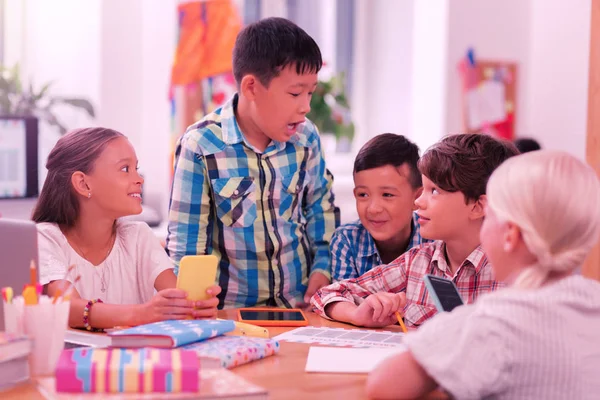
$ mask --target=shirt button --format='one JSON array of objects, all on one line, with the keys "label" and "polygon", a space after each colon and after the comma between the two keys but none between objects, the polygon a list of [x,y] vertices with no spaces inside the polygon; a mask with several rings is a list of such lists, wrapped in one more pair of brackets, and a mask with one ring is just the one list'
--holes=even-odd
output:
[{"label": "shirt button", "polygon": [[297,191],[301,190],[300,189],[300,185],[297,185],[296,188]]},{"label": "shirt button", "polygon": [[239,194],[239,190],[236,189],[234,192],[234,195],[238,195]]}]

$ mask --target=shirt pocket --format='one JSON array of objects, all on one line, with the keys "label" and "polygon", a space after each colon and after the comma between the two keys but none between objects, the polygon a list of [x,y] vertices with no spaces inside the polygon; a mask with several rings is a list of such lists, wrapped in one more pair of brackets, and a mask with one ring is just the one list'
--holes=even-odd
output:
[{"label": "shirt pocket", "polygon": [[255,184],[253,177],[232,177],[230,178],[220,178],[211,180],[214,193],[216,212],[217,216],[222,222],[226,226],[234,228],[239,227],[249,227],[255,222],[257,215]]},{"label": "shirt pocket", "polygon": [[404,313],[404,318],[407,325],[414,327],[418,327],[437,313],[436,307],[425,305],[412,303],[407,306]]},{"label": "shirt pocket", "polygon": [[306,171],[299,171],[296,173],[285,177],[281,179],[282,188],[281,189],[281,198],[279,206],[279,216],[286,220],[293,220],[299,223],[304,223],[306,220],[303,210],[302,203],[304,199],[304,188],[306,176]]}]

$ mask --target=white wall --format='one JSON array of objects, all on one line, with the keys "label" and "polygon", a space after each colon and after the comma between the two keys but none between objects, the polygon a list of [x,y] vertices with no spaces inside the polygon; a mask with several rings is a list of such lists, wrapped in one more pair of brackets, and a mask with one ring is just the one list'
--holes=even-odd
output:
[{"label": "white wall", "polygon": [[414,0],[381,0],[366,2],[358,0],[356,11],[359,20],[355,25],[357,29],[355,37],[355,58],[353,112],[356,116],[357,131],[356,145],[360,147],[370,138],[380,133],[391,132],[409,135],[411,116],[413,33]]},{"label": "white wall", "polygon": [[528,86],[530,96],[526,104],[524,133],[539,138],[543,146],[547,148],[565,150],[584,159],[587,123],[591,5],[591,0],[532,0],[531,36],[530,45],[530,70]]},{"label": "white wall", "polygon": [[348,154],[327,155],[327,163],[335,178],[333,190],[336,196],[336,203],[341,210],[342,223],[358,219],[353,192],[352,166],[354,158],[360,147],[372,137],[378,134],[387,132],[400,133],[410,137],[412,109],[413,27],[414,0],[387,0],[365,1],[357,0],[355,8],[355,22],[353,76],[353,97],[351,106],[356,130],[352,151]]},{"label": "white wall", "polygon": [[[100,55],[97,50],[101,43],[100,30],[100,19],[93,17],[101,13],[101,0],[92,0],[84,2],[76,0],[58,0],[50,2],[42,0],[9,0],[15,9],[20,6],[22,21],[20,25],[22,37],[6,36],[5,40],[14,45],[15,50],[6,59],[7,64],[20,63],[24,80],[33,82],[38,87],[49,81],[53,81],[52,93],[67,96],[84,96],[97,104],[100,99]],[[67,125],[77,125],[91,122],[84,113],[66,107],[61,111],[61,115]]]},{"label": "white wall", "polygon": [[[51,92],[56,95],[85,97],[95,105],[97,119],[91,120],[83,113],[66,107],[59,110],[59,116],[69,128],[93,125],[106,126],[120,131],[127,135],[137,151],[141,169],[146,178],[145,192],[148,198],[161,198],[160,207],[164,216],[168,200],[169,172],[168,152],[169,148],[170,120],[168,93],[171,66],[176,44],[176,0],[147,1],[141,0],[92,0],[83,2],[78,0],[57,0],[50,2],[43,0],[8,0],[6,13],[8,21],[5,39],[7,43],[5,59],[8,66],[17,62],[22,66],[24,78],[32,77],[37,85],[51,80],[56,82]],[[41,127],[41,178],[45,178],[45,157],[59,136],[45,126]]]},{"label": "white wall", "polygon": [[[41,0],[7,0],[5,12],[5,45],[4,63],[9,66],[19,64],[23,81],[27,84],[31,82],[37,91],[45,83],[52,81],[51,94],[69,97],[86,97],[98,108],[101,98],[101,67],[100,63],[101,55],[98,51],[101,41],[101,29],[100,22],[101,4],[100,0],[92,0],[84,2],[76,0],[56,0],[52,2]],[[59,137],[56,131],[45,124],[40,123],[39,168],[41,186],[46,175],[45,162],[49,152]],[[69,128],[88,126],[96,123],[83,111],[66,106],[55,107],[59,119]]]},{"label": "white wall", "polygon": [[[170,187],[170,164],[168,156],[171,144],[170,138],[171,130],[169,92],[171,68],[176,47],[176,41],[177,27],[175,23],[168,23],[168,21],[176,21],[177,15],[175,0],[163,0],[154,2],[145,2],[142,11],[142,35],[144,39],[142,45],[142,80],[141,105],[143,110],[141,124],[140,143],[138,153],[146,180],[144,190],[159,199],[161,214],[166,217],[168,207]],[[165,23],[156,23],[163,20]]]},{"label": "white wall", "polygon": [[[357,131],[354,152],[372,136],[387,131],[403,133],[418,143],[422,150],[445,134],[461,131],[460,88],[456,66],[468,47],[474,46],[478,58],[515,60],[520,63],[516,133],[536,136],[547,148],[561,148],[580,156],[584,155],[586,126],[590,15],[590,0],[438,0],[434,1],[398,0],[356,0],[355,70],[353,109]],[[168,159],[170,124],[168,93],[171,65],[176,43],[176,0],[147,1],[141,0],[89,0],[84,2],[77,0],[6,0],[6,63],[20,62],[27,76],[33,76],[38,83],[56,79],[55,94],[88,97],[97,108],[98,118],[92,122],[81,113],[64,108],[60,114],[69,127],[93,124],[104,125],[123,130],[135,145],[147,183],[146,194],[163,196],[161,211],[166,212],[169,187]],[[350,161],[354,154],[327,158],[336,178],[335,186],[345,221],[355,217]],[[319,36],[335,31],[334,24],[327,24],[334,9],[332,1],[327,0],[325,12],[316,14]],[[264,12],[270,15],[284,12],[283,0],[263,0]],[[325,38],[316,38],[324,46],[324,55],[331,53],[335,43]]]},{"label": "white wall", "polygon": [[531,48],[531,0],[512,0],[492,1],[470,0],[452,0],[449,9],[448,51],[447,70],[448,77],[447,84],[446,133],[459,133],[463,130],[461,104],[461,89],[457,66],[460,60],[465,57],[466,52],[469,47],[474,47],[476,58],[503,61],[514,61],[518,63],[516,125],[515,132],[523,132],[525,120],[522,110],[530,91],[528,83],[529,69],[529,56]]},{"label": "white wall", "polygon": [[439,0],[434,2],[416,2],[414,13],[412,83],[413,87],[410,99],[412,109],[410,130],[407,135],[419,146],[422,155],[427,148],[435,143],[446,133],[447,83],[448,78],[447,69],[449,18],[449,0]]}]

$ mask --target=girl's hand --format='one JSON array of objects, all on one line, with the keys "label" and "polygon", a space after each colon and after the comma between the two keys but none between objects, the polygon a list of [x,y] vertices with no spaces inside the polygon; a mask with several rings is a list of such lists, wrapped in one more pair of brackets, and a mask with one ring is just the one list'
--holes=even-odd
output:
[{"label": "girl's hand", "polygon": [[150,323],[165,320],[176,320],[185,319],[193,315],[194,311],[194,302],[187,299],[187,293],[183,290],[172,288],[159,291],[149,302],[142,305],[141,315],[136,316],[141,320],[140,324]]},{"label": "girl's hand", "polygon": [[209,297],[207,300],[202,300],[194,302],[193,317],[197,319],[215,319],[217,316],[217,307],[219,303],[219,300],[216,296],[221,292],[221,288],[216,285],[207,288],[207,293]]}]

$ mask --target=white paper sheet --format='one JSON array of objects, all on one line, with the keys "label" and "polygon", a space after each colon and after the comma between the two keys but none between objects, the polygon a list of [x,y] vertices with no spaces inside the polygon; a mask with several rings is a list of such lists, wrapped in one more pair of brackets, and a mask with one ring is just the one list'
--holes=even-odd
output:
[{"label": "white paper sheet", "polygon": [[492,124],[504,121],[507,117],[506,110],[505,87],[502,82],[491,80],[485,80],[477,87],[469,91],[466,96],[467,103],[468,125],[470,129],[478,129],[482,127],[486,124]]},{"label": "white paper sheet", "polygon": [[291,330],[277,336],[274,339],[282,341],[301,343],[310,343],[323,344],[331,346],[339,346],[393,348],[400,347],[404,348],[403,341],[404,334],[397,332],[367,330],[320,327],[303,327]]},{"label": "white paper sheet", "polygon": [[310,347],[305,370],[307,372],[336,373],[369,373],[382,361],[389,356],[406,351],[405,348],[351,348],[329,347]]}]

